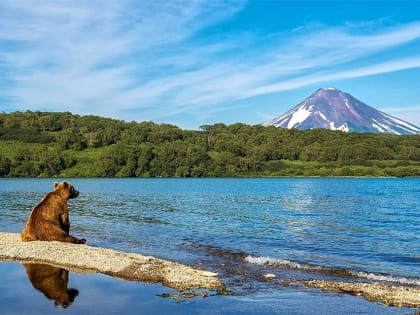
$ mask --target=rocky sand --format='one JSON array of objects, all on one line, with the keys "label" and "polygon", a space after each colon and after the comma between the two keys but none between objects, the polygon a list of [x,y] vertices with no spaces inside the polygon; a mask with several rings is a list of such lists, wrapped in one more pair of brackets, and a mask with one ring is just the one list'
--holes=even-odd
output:
[{"label": "rocky sand", "polygon": [[145,256],[138,254],[121,252],[104,248],[58,242],[44,242],[40,241],[28,242],[22,242],[19,234],[0,232],[0,260],[7,261],[14,261],[28,263],[43,263],[52,265],[72,271],[82,273],[101,273],[128,280],[139,281],[150,283],[161,283],[166,286],[182,291],[190,289],[205,289],[212,290],[223,289],[224,285],[218,278],[216,273],[194,269],[188,266],[149,256]]},{"label": "rocky sand", "polygon": [[356,296],[362,296],[367,300],[373,302],[380,302],[388,306],[416,308],[420,308],[420,289],[415,287],[397,286],[392,286],[379,283],[355,283],[336,281],[312,280],[308,280],[300,282],[305,286],[313,288],[317,288],[328,291],[333,292],[348,294]]}]

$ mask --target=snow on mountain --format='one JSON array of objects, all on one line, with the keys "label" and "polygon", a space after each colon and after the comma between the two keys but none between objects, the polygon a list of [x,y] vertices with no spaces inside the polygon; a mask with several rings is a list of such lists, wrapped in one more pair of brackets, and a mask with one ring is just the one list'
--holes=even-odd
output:
[{"label": "snow on mountain", "polygon": [[347,132],[363,132],[386,133],[401,135],[402,134],[420,134],[420,128],[407,122],[389,115],[365,104],[352,96],[337,89],[331,88],[321,88],[302,102],[284,114],[264,123],[263,126],[273,126],[287,128],[307,129],[322,128]]}]

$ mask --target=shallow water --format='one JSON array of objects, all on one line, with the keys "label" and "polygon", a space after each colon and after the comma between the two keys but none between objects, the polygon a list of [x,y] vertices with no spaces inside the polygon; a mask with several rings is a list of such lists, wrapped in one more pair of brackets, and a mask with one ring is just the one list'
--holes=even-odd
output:
[{"label": "shallow water", "polygon": [[[400,314],[415,313],[411,310],[390,308],[367,302],[360,298],[322,292],[297,286],[280,284],[279,279],[292,278],[302,279],[313,278],[359,281],[387,281],[391,284],[420,285],[420,241],[419,237],[420,179],[345,179],[84,179],[70,180],[82,194],[69,202],[72,235],[88,239],[89,244],[162,257],[218,272],[233,295],[194,299],[179,303],[155,295],[172,291],[166,287],[122,281],[99,275],[79,275],[70,273],[69,282],[81,292],[66,312],[84,313],[80,308],[83,304],[91,313],[104,314],[135,314],[138,308],[160,310],[164,313],[204,313],[213,309],[222,313],[283,313]],[[0,231],[20,232],[31,209],[53,185],[52,179],[0,179]],[[1,263],[0,274],[10,276],[10,281],[20,287],[24,284],[34,292],[21,265]],[[97,306],[94,301],[107,299],[107,294],[115,298],[128,298],[128,303],[114,303],[116,308]],[[7,305],[23,305],[20,295],[8,299],[0,298],[0,314]],[[99,291],[101,296],[92,300],[84,292]],[[271,282],[262,277],[268,272],[276,274],[277,278]],[[43,309],[37,306],[29,309],[36,314],[41,314]],[[0,287],[11,292],[21,292],[16,288]],[[131,302],[130,296],[147,296]],[[44,302],[50,307],[54,308],[52,301]],[[312,305],[317,305],[316,313]]]},{"label": "shallow water", "polygon": [[77,290],[78,294],[70,305],[64,308],[52,298],[47,296],[45,292],[35,288],[27,276],[25,268],[20,264],[2,262],[0,266],[0,273],[2,277],[0,284],[0,314],[33,315],[62,313],[69,314],[193,314],[414,314],[414,310],[391,308],[368,302],[360,298],[321,292],[317,290],[288,287],[282,287],[276,290],[256,292],[252,294],[224,296],[212,296],[205,298],[197,297],[192,299],[184,298],[177,299],[163,298],[158,295],[178,293],[173,290],[160,285],[126,281],[98,274],[87,274],[68,273],[68,288]]}]

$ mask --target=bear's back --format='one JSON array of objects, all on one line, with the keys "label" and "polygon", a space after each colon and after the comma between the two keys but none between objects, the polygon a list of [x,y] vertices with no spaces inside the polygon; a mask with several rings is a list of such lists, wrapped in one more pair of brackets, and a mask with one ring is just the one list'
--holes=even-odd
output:
[{"label": "bear's back", "polygon": [[54,218],[62,212],[65,205],[66,200],[64,200],[54,191],[46,194],[40,202],[34,207],[33,211],[32,216],[36,216],[33,219],[37,218],[48,219]]}]

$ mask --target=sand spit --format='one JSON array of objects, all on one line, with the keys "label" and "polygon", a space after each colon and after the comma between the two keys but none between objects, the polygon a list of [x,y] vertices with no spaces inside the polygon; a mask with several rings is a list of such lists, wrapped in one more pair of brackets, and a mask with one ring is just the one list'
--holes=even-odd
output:
[{"label": "sand spit", "polygon": [[217,278],[217,274],[211,272],[199,270],[177,263],[139,254],[127,253],[104,248],[58,242],[43,242],[39,241],[29,242],[22,242],[19,234],[0,232],[0,260],[22,262],[43,263],[52,265],[69,270],[69,271],[91,273],[97,272],[128,280],[139,281],[151,283],[161,283],[166,286],[182,291],[190,289],[204,289],[215,290],[224,288],[224,284]]},{"label": "sand spit", "polygon": [[333,281],[311,280],[300,281],[305,286],[313,288],[317,288],[332,292],[343,293],[358,296],[362,296],[367,300],[371,302],[380,302],[388,306],[416,308],[420,308],[420,288],[403,286],[393,286],[377,283],[356,283]]}]

